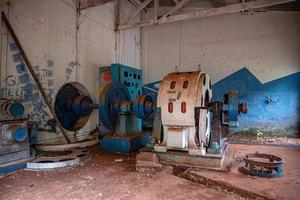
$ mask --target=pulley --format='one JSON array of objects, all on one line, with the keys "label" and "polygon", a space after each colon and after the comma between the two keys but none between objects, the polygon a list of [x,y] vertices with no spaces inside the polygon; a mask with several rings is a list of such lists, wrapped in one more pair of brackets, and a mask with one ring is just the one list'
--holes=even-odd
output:
[{"label": "pulley", "polygon": [[58,92],[56,96],[55,105],[55,111],[58,118],[63,127],[64,128],[71,131],[75,131],[80,129],[86,124],[93,109],[98,108],[98,104],[94,104],[87,90],[83,85],[78,82],[71,82],[63,85]]},{"label": "pulley", "polygon": [[118,83],[114,84],[110,83],[105,84],[100,90],[99,101],[99,114],[100,120],[105,127],[110,130],[114,130],[117,122],[117,118],[119,113],[128,113],[136,115],[137,118],[144,119],[148,117],[150,113],[154,112],[156,105],[153,101],[152,97],[147,95],[138,95],[133,103],[131,100],[129,92],[127,88],[124,84]]},{"label": "pulley", "polygon": [[156,106],[155,102],[154,102],[152,97],[149,95],[140,95],[138,96],[137,96],[133,105],[133,110],[136,116],[141,119],[144,119],[148,117],[150,113],[153,113]]},{"label": "pulley", "polygon": [[17,118],[22,117],[25,111],[25,109],[22,103],[16,100],[0,99],[0,111],[2,116],[9,118]]},{"label": "pulley", "polygon": [[112,84],[114,83],[107,83],[100,89],[99,100],[99,116],[100,120],[104,126],[108,129],[112,131],[114,130],[117,122],[118,113],[120,112],[121,103],[125,101],[126,102],[130,101],[130,96],[129,92],[127,88],[124,84],[118,83]]}]

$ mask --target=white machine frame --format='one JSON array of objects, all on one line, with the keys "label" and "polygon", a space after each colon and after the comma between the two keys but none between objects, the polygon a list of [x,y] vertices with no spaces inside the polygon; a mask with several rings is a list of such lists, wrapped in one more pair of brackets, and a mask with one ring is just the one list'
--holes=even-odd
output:
[{"label": "white machine frame", "polygon": [[155,151],[160,152],[165,152],[168,150],[175,150],[188,151],[189,154],[194,155],[202,155],[206,153],[206,148],[209,144],[210,134],[210,113],[208,108],[212,98],[211,82],[208,74],[198,71],[193,72],[183,72],[171,73],[164,77],[159,89],[157,103],[157,107],[160,107],[163,129],[163,139],[159,144],[155,145]]}]

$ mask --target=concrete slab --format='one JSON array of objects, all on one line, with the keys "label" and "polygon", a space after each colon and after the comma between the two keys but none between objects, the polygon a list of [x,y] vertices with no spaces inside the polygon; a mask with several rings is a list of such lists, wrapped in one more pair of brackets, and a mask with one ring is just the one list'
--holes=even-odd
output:
[{"label": "concrete slab", "polygon": [[186,166],[189,167],[199,167],[216,168],[220,169],[223,167],[223,163],[225,156],[225,152],[224,152],[220,154],[214,154],[208,153],[205,155],[190,155],[186,152],[174,151],[169,151],[165,153],[163,152],[156,152],[156,154],[161,162],[172,165]]},{"label": "concrete slab", "polygon": [[193,171],[189,171],[190,174],[194,175],[194,178],[206,179],[206,180],[226,188],[228,189],[239,190],[240,193],[244,193],[246,196],[253,195],[253,197],[257,197],[261,196],[267,199],[281,199],[298,200],[300,196],[300,172],[299,168],[300,164],[300,148],[296,147],[276,147],[256,145],[252,145],[230,144],[228,153],[226,157],[233,158],[237,158],[242,156],[247,153],[252,153],[256,152],[273,154],[281,156],[285,162],[283,166],[283,177],[268,179],[269,178],[253,177],[241,173],[237,169],[245,164],[241,163],[232,167],[231,171],[227,173],[221,172],[214,172],[205,170]]},{"label": "concrete slab", "polygon": [[136,170],[139,172],[143,173],[150,174],[161,171],[161,170],[163,166],[160,164],[156,162],[150,161],[148,161],[138,160],[136,166]]}]

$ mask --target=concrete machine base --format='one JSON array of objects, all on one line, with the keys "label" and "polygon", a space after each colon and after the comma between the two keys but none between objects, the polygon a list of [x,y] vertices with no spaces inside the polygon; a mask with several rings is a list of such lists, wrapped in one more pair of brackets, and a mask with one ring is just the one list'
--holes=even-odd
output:
[{"label": "concrete machine base", "polygon": [[187,167],[206,168],[210,168],[212,169],[217,168],[221,169],[223,165],[223,162],[225,158],[225,151],[219,154],[214,154],[208,153],[204,155],[190,155],[186,152],[173,151],[169,151],[165,153],[161,152],[155,152],[155,153],[160,161],[165,164],[172,165]]},{"label": "concrete machine base", "polygon": [[179,151],[172,151],[168,150],[167,152],[156,152],[150,149],[145,148],[141,150],[137,157],[137,162],[136,169],[139,171],[154,171],[152,172],[159,171],[162,167],[162,165],[167,165],[179,167],[206,169],[221,171],[228,171],[225,162],[225,157],[227,149],[227,145],[226,144],[220,154],[216,154],[208,153],[204,155],[191,155],[187,152]]}]

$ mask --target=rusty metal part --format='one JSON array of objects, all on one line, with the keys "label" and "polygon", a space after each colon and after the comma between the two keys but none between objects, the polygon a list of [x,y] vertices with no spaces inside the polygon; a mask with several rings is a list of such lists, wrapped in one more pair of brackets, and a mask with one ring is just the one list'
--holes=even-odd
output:
[{"label": "rusty metal part", "polygon": [[95,135],[90,135],[90,138],[88,138],[84,140],[78,142],[74,142],[69,144],[61,144],[43,143],[45,144],[41,143],[35,145],[36,148],[41,151],[63,151],[75,148],[84,148],[95,145],[96,144],[100,141],[98,141],[98,137],[95,133]]},{"label": "rusty metal part", "polygon": [[49,155],[51,156],[44,156],[37,158],[30,162],[27,162],[27,169],[34,170],[48,170],[65,167],[74,166],[78,165],[82,163],[88,159],[90,155],[88,150],[86,149],[72,149],[67,152],[56,152],[57,156],[53,153]]},{"label": "rusty metal part", "polygon": [[283,161],[281,160],[283,159],[278,156],[270,154],[258,153],[249,153],[251,154],[246,154],[244,158],[245,166],[246,167],[241,167],[240,170],[241,172],[249,174],[253,176],[267,177],[269,178],[282,176],[282,167]]},{"label": "rusty metal part", "polygon": [[239,103],[238,107],[238,111],[239,113],[243,113],[244,114],[248,112],[248,107],[246,102],[243,102]]},{"label": "rusty metal part", "polygon": [[68,143],[70,143],[70,139],[69,139],[67,134],[61,125],[59,120],[56,115],[53,108],[52,107],[51,103],[49,102],[46,94],[42,87],[41,83],[39,82],[38,78],[35,73],[31,64],[16,35],[7,18],[4,13],[3,11],[2,14],[2,19],[11,35],[23,58],[29,70],[31,75],[39,90],[48,108],[52,114],[61,132]]},{"label": "rusty metal part", "polygon": [[222,130],[221,119],[223,103],[221,102],[212,102],[210,106],[210,108],[213,113],[212,121],[211,134],[210,143],[209,147],[207,151],[210,153],[221,153],[223,149],[224,142],[222,138]]}]

